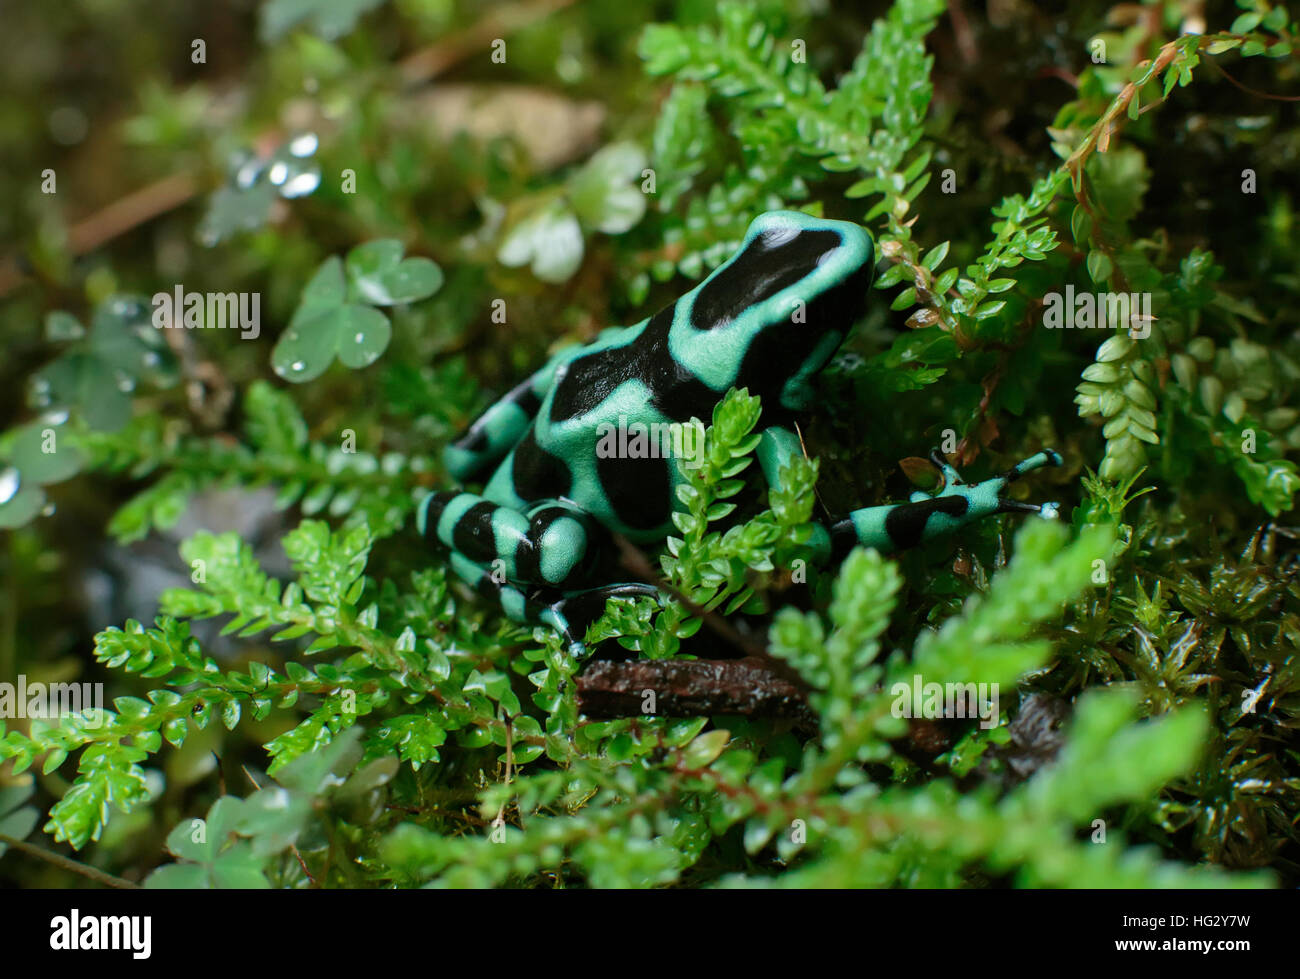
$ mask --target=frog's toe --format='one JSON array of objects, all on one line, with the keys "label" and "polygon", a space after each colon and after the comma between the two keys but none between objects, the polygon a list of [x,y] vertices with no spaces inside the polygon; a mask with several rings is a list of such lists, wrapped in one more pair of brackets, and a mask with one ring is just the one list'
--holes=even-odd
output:
[{"label": "frog's toe", "polygon": [[1014,500],[1000,499],[998,505],[997,512],[1009,512],[1034,513],[1046,519],[1060,519],[1060,504],[1056,502],[1049,502],[1041,504],[1035,504]]},{"label": "frog's toe", "polygon": [[1009,482],[1012,481],[1029,472],[1045,467],[1058,467],[1063,465],[1063,459],[1060,453],[1053,449],[1048,448],[1028,457],[1015,465],[1002,476]]},{"label": "frog's toe", "polygon": [[947,489],[954,486],[964,485],[964,482],[955,467],[950,463],[945,455],[939,448],[931,448],[930,459],[933,465],[938,468],[944,480],[944,484],[940,489]]}]

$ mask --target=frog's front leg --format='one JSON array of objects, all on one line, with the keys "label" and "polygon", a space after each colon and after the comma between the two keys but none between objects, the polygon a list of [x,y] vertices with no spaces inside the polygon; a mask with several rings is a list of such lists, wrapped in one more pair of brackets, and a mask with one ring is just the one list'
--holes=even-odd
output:
[{"label": "frog's front leg", "polygon": [[585,651],[581,632],[572,626],[562,607],[557,608],[554,602],[539,599],[514,583],[504,580],[496,572],[453,551],[450,556],[450,564],[455,574],[485,597],[497,604],[508,618],[519,623],[542,623],[556,629],[566,643],[571,654],[580,657]]},{"label": "frog's front leg", "polygon": [[507,616],[516,621],[546,624],[560,632],[575,657],[586,653],[581,640],[587,626],[604,611],[607,598],[658,597],[656,587],[641,583],[621,583],[575,591],[594,555],[593,527],[582,512],[558,501],[541,501],[522,511],[503,506],[473,494],[441,492],[426,497],[417,513],[417,529],[422,537],[451,549],[452,570],[478,591],[498,603]]},{"label": "frog's front leg", "polygon": [[1031,504],[1004,498],[1003,494],[1009,485],[1026,473],[1045,466],[1062,465],[1061,455],[1052,449],[1045,449],[1023,460],[1006,472],[976,484],[966,484],[937,449],[930,456],[943,475],[944,485],[940,492],[932,496],[920,491],[913,493],[910,502],[877,506],[853,511],[848,517],[832,526],[831,535],[837,550],[859,543],[885,551],[907,548],[943,536],[984,517],[1003,512],[1033,512],[1048,518],[1059,517],[1059,503]]},{"label": "frog's front leg", "polygon": [[522,623],[540,623],[555,629],[565,642],[569,653],[577,659],[585,658],[586,648],[583,640],[587,627],[605,611],[607,599],[653,597],[662,602],[662,595],[655,586],[636,582],[620,583],[569,592],[540,587],[528,588],[507,580],[488,567],[473,561],[453,550],[450,560],[453,571],[481,594],[498,605],[509,619]]},{"label": "frog's front leg", "polygon": [[561,358],[558,354],[542,368],[519,384],[485,410],[461,437],[446,446],[443,451],[444,463],[451,477],[462,482],[472,478],[503,458],[518,441],[536,415],[543,399],[552,385]]},{"label": "frog's front leg", "polygon": [[[773,489],[782,485],[782,471],[792,458],[803,453],[802,443],[798,435],[784,426],[772,425],[763,430],[757,450],[757,457],[767,485]],[[819,523],[814,523],[814,532],[809,544],[812,551],[812,560],[820,566],[831,556],[832,538],[827,529]]]}]

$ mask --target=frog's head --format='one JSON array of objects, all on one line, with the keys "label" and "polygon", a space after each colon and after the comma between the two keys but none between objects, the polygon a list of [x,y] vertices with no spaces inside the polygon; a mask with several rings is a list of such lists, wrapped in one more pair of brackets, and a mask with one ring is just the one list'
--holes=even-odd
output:
[{"label": "frog's head", "polygon": [[[761,395],[768,406],[777,401],[790,411],[808,408],[810,378],[827,363],[865,307],[873,271],[874,248],[868,231],[852,223],[818,218],[795,211],[775,211],[762,214],[752,222],[736,255],[701,284],[678,309],[680,348],[691,348],[690,362],[699,374],[712,373],[715,388],[736,384]],[[713,370],[699,370],[700,361],[708,360]]]}]

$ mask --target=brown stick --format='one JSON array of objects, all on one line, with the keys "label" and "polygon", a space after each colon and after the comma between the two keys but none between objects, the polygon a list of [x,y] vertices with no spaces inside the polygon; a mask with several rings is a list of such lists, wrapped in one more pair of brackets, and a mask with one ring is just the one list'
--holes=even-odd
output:
[{"label": "brown stick", "polygon": [[[72,226],[68,232],[68,249],[73,256],[81,256],[109,241],[189,201],[199,192],[198,183],[193,173],[181,172],[155,182],[127,195]],[[0,260],[0,297],[23,282],[26,275],[16,255]]]},{"label": "brown stick", "polygon": [[118,889],[138,889],[140,885],[131,881],[106,873],[96,868],[0,833],[0,843],[48,862],[66,871]]},{"label": "brown stick", "polygon": [[471,52],[491,45],[494,40],[503,37],[573,4],[577,0],[532,0],[498,8],[465,30],[445,38],[404,58],[398,66],[404,83],[409,86],[417,85],[439,75],[468,56]]},{"label": "brown stick", "polygon": [[110,240],[190,200],[198,191],[198,183],[193,173],[181,172],[159,180],[118,200],[75,225],[69,230],[69,247],[74,254],[80,255],[90,252]]},{"label": "brown stick", "polygon": [[588,717],[605,718],[636,716],[647,713],[647,693],[654,694],[653,713],[658,716],[705,716],[717,714],[735,714],[791,719],[815,728],[817,720],[806,700],[804,689],[772,671],[768,665],[752,657],[731,660],[677,660],[594,661],[576,678],[579,707]]}]

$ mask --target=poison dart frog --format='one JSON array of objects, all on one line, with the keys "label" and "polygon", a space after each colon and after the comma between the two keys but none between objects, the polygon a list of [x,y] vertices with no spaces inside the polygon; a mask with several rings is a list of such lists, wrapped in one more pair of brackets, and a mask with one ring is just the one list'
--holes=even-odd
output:
[{"label": "poison dart frog", "polygon": [[[873,275],[874,248],[869,232],[854,224],[790,211],[772,211],[753,220],[737,253],[684,296],[635,326],[604,329],[593,342],[563,350],[483,413],[444,453],[445,468],[460,483],[486,478],[482,492],[434,492],[423,499],[416,514],[420,536],[450,549],[453,571],[497,602],[514,621],[546,623],[559,631],[575,656],[584,654],[579,619],[600,614],[608,597],[660,596],[656,587],[641,582],[604,584],[593,573],[614,532],[638,544],[662,543],[670,531],[675,489],[684,478],[671,457],[608,451],[610,426],[682,424],[711,417],[714,406],[733,385],[760,396],[764,411],[757,457],[768,486],[778,486],[785,463],[802,449],[793,418],[812,407],[811,379],[826,365],[863,311]],[[816,529],[811,546],[818,561],[858,543],[887,552],[912,546],[993,514],[1017,510],[1057,517],[1058,504],[1026,504],[1003,497],[1009,483],[1033,469],[1062,463],[1059,453],[1046,448],[994,478],[967,485],[937,450],[931,455],[944,480],[936,495],[916,491],[908,502],[862,508]]]}]

